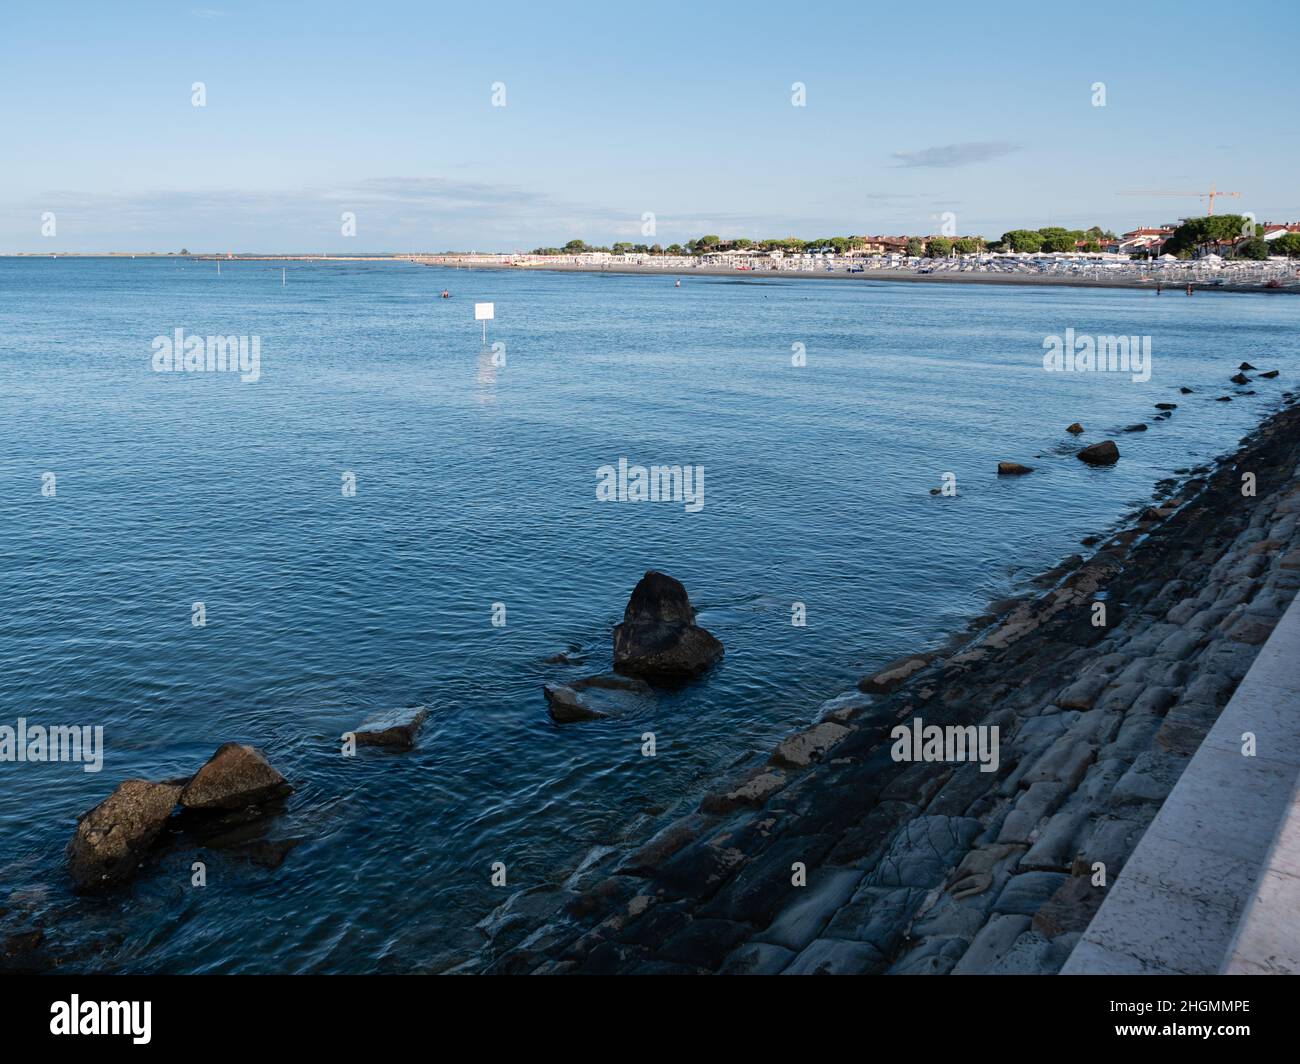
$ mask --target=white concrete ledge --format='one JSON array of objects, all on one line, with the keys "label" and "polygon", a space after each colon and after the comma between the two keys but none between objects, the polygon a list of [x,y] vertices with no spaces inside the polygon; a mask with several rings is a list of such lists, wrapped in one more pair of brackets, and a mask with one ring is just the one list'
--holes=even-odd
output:
[{"label": "white concrete ledge", "polygon": [[[1300,596],[1292,602],[1108,892],[1107,897],[1064,966],[1061,974],[1187,974],[1300,972],[1300,712]],[[1243,735],[1255,735],[1256,756],[1243,755]]]}]

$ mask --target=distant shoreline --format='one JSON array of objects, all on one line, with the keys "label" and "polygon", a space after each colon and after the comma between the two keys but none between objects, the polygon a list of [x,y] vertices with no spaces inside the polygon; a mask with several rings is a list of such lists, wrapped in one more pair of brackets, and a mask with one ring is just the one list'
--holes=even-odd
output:
[{"label": "distant shoreline", "polygon": [[594,265],[559,263],[524,265],[451,256],[410,254],[325,255],[224,255],[212,253],[183,255],[168,253],[31,253],[0,254],[0,259],[156,259],[200,262],[265,263],[318,262],[400,262],[452,270],[499,270],[504,271],[662,276],[683,279],[696,276],[727,277],[742,281],[826,280],[848,282],[896,282],[1152,290],[1180,292],[1190,285],[1193,291],[1214,291],[1244,293],[1300,294],[1300,283],[1294,281],[1274,289],[1256,281],[1198,280],[1131,276],[1091,277],[1057,273],[946,271],[922,272],[912,269],[874,268],[852,273],[842,270],[744,270],[723,266],[663,267],[645,264]]},{"label": "distant shoreline", "polygon": [[[824,280],[854,282],[897,281],[925,283],[1050,286],[1155,290],[1158,282],[1133,278],[1098,279],[1045,274],[932,273],[924,274],[909,270],[875,269],[858,273],[819,271],[739,271],[733,268],[693,267],[685,270],[644,266],[575,266],[571,265],[525,266],[479,263],[459,265],[452,263],[411,260],[421,265],[450,269],[640,275],[659,275],[683,279],[694,276],[725,277],[746,281],[771,280]],[[1260,284],[1222,283],[1192,281],[1192,289],[1199,291],[1263,292],[1300,294],[1300,286],[1267,288]],[[1172,292],[1182,290],[1187,282],[1172,283],[1161,280],[1161,289]]]}]

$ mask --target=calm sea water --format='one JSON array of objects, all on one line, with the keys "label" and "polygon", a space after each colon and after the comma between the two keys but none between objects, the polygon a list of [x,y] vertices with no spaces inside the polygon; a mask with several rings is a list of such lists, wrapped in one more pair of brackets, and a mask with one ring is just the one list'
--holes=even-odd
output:
[{"label": "calm sea water", "polygon": [[[103,725],[107,756],[98,776],[70,764],[0,765],[0,919],[15,930],[43,923],[52,946],[78,951],[80,968],[208,973],[402,971],[440,966],[474,940],[473,924],[512,890],[562,877],[585,851],[692,800],[721,765],[772,743],[876,665],[945,636],[1149,497],[1154,481],[1225,451],[1294,385],[1300,302],[1286,297],[688,277],[678,290],[670,278],[439,270],[398,263],[291,264],[284,287],[278,265],[179,261],[0,259],[0,722]],[[187,776],[227,739],[258,744],[298,789],[271,836],[303,839],[277,870],[207,850],[208,887],[190,887],[192,851],[169,854],[126,893],[86,902],[70,896],[61,857],[78,815],[124,779]],[[557,728],[548,718],[541,685],[608,668],[611,632],[638,577],[651,566],[681,578],[728,656],[708,677],[623,718]],[[1042,339],[1065,331],[1151,335],[1153,379],[1042,372]],[[704,465],[706,506],[597,503],[596,468],[620,460]],[[260,336],[262,378],[151,372],[150,340],[174,332]],[[416,751],[341,758],[337,737],[375,710],[419,703],[432,710]],[[1166,399],[1181,404],[1171,421],[1119,439],[1124,458],[1110,470],[1082,466],[1063,427],[1082,420],[1092,440],[1151,414]],[[1214,403],[1242,359],[1284,374],[1232,403]],[[489,340],[505,343],[504,368],[483,357],[473,301],[496,302]],[[999,459],[1037,466],[1029,478],[996,478]],[[584,669],[545,663],[572,646],[586,654]],[[958,498],[931,497],[945,472],[957,474]],[[489,885],[492,862],[507,864],[509,888]],[[640,756],[642,732],[657,733],[658,757]],[[207,627],[191,626],[193,602],[206,604]],[[807,627],[791,625],[792,603],[806,604]],[[356,497],[341,494],[343,472],[356,473]],[[806,345],[807,366],[791,366],[793,343]],[[40,493],[45,472],[57,475],[57,496]],[[506,627],[491,625],[495,602],[506,604]]]}]

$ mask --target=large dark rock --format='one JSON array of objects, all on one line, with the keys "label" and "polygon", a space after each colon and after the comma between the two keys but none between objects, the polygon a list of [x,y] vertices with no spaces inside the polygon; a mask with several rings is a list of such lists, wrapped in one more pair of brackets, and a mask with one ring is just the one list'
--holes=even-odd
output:
[{"label": "large dark rock", "polygon": [[614,628],[614,668],[620,672],[651,677],[680,678],[695,676],[709,667],[725,653],[722,644],[711,634],[695,624],[695,613],[684,586],[673,578],[657,571],[648,571],[634,589],[626,608],[623,622]]},{"label": "large dark rock", "polygon": [[106,888],[125,881],[133,876],[146,852],[160,833],[175,807],[183,789],[180,784],[154,783],[142,780],[129,780],[122,783],[109,797],[79,818],[76,831],[67,851],[69,870],[77,890],[86,891]]},{"label": "large dark rock", "polygon": [[1079,459],[1090,465],[1108,465],[1116,463],[1121,455],[1114,441],[1107,440],[1084,448],[1076,454]]},{"label": "large dark rock", "polygon": [[189,810],[231,810],[259,804],[290,793],[292,789],[281,774],[270,765],[260,751],[252,747],[231,742],[224,744],[187,784],[180,796],[180,803]]}]

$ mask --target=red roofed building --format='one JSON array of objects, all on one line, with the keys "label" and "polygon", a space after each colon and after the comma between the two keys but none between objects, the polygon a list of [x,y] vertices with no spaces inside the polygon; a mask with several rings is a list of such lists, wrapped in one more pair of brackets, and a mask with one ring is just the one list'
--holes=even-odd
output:
[{"label": "red roofed building", "polygon": [[1122,253],[1148,252],[1152,254],[1158,254],[1165,241],[1175,232],[1174,227],[1164,226],[1160,227],[1143,227],[1124,234],[1120,239],[1118,250]]},{"label": "red roofed building", "polygon": [[1282,224],[1266,223],[1261,226],[1260,234],[1265,241],[1270,241],[1289,233],[1300,233],[1300,223],[1292,223]]}]

